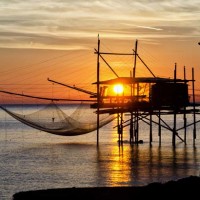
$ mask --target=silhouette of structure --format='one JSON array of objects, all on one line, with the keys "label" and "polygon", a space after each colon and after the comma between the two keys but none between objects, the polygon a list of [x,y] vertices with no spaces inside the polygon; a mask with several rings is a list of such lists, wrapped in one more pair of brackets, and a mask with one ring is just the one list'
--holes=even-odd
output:
[{"label": "silhouette of structure", "polygon": [[[97,109],[97,145],[99,142],[99,115],[107,113],[117,115],[117,126],[119,138],[119,143],[123,143],[123,131],[124,127],[129,126],[130,134],[130,143],[138,144],[138,143],[142,142],[139,138],[139,122],[141,121],[149,125],[149,142],[152,143],[152,123],[157,124],[158,126],[159,143],[161,143],[161,128],[164,128],[168,130],[172,133],[172,145],[175,146],[177,138],[186,144],[187,138],[187,127],[193,126],[193,142],[195,145],[196,133],[196,125],[199,121],[196,120],[196,115],[199,111],[195,108],[199,105],[195,103],[194,72],[194,68],[192,68],[192,80],[186,80],[186,71],[184,66],[184,79],[177,79],[177,67],[175,63],[174,78],[164,78],[156,77],[149,67],[144,62],[137,52],[138,41],[136,39],[135,48],[132,53],[128,54],[124,53],[118,53],[100,52],[100,40],[98,36],[98,48],[94,50],[97,55],[97,81],[92,84],[97,84],[97,94],[92,97],[97,97],[97,102],[90,106]],[[134,63],[131,76],[129,77],[120,77],[106,61],[103,57],[104,54],[113,55],[121,55],[134,56]],[[116,76],[116,79],[104,80],[100,80],[100,60],[106,63],[106,64]],[[152,76],[153,77],[136,77],[136,59],[140,59]],[[173,115],[173,127],[170,127],[162,118],[163,115]],[[180,128],[177,128],[177,115],[183,115],[184,126]],[[192,83],[192,102],[189,101],[188,86],[189,81]],[[187,122],[187,114],[193,114],[193,122],[189,124]],[[124,121],[124,114],[129,114],[130,116],[129,120]],[[179,134],[179,130],[184,130],[184,137],[182,138]],[[153,114],[158,117],[158,122],[152,119]],[[112,87],[114,87],[115,93],[110,92]]]},{"label": "silhouette of structure", "polygon": [[[131,144],[138,144],[142,142],[139,138],[139,122],[146,123],[149,127],[149,142],[152,143],[153,139],[152,128],[154,124],[158,125],[158,130],[159,142],[161,145],[161,129],[166,129],[172,133],[172,145],[175,146],[177,138],[186,144],[187,140],[187,129],[189,126],[193,126],[193,144],[195,144],[196,134],[196,125],[200,120],[196,120],[196,114],[199,114],[198,105],[195,100],[195,89],[194,68],[192,68],[192,79],[186,79],[186,70],[184,66],[184,78],[182,79],[177,78],[177,65],[175,64],[173,78],[163,78],[155,76],[155,75],[138,54],[138,41],[135,42],[135,48],[132,53],[114,53],[100,51],[100,40],[98,35],[98,46],[94,53],[97,55],[97,67],[96,82],[92,83],[96,85],[96,92],[89,91],[75,86],[71,86],[48,78],[50,82],[64,86],[90,95],[90,99],[83,100],[77,99],[54,99],[15,93],[1,90],[0,91],[2,93],[52,101],[52,103],[48,105],[42,110],[27,116],[14,113],[1,106],[0,107],[1,108],[16,119],[34,128],[51,133],[59,135],[72,136],[84,134],[92,131],[97,130],[97,146],[99,143],[99,129],[113,120],[117,117],[117,127],[119,145],[123,143],[123,133],[125,127],[129,127],[130,141]],[[129,77],[122,77],[118,75],[108,62],[104,59],[103,55],[131,56],[134,58],[133,69],[132,69]],[[68,116],[53,102],[60,101],[85,101],[90,102],[89,106],[91,110],[87,109],[90,113],[86,116],[85,110],[81,107],[75,111],[72,115]],[[117,78],[106,80],[100,80],[100,61],[103,61],[116,77]],[[136,77],[137,59],[139,59],[152,76],[150,77]],[[173,116],[173,122],[170,126],[163,118],[164,115],[169,115]],[[183,115],[183,126],[178,128],[177,124],[177,115]],[[187,116],[192,115],[194,120],[190,123],[187,122]],[[53,117],[49,115],[51,109],[53,109],[57,115]],[[190,82],[192,86],[192,92],[189,96],[188,87]],[[129,116],[129,120],[124,120],[124,116],[125,114]],[[46,117],[44,117],[38,120],[39,113]],[[180,136],[179,131],[184,131],[184,135]],[[152,116],[156,116],[158,120],[156,121]],[[190,95],[192,96],[192,101],[190,101]],[[93,109],[97,110],[95,114]],[[95,115],[97,117],[94,122]]]}]

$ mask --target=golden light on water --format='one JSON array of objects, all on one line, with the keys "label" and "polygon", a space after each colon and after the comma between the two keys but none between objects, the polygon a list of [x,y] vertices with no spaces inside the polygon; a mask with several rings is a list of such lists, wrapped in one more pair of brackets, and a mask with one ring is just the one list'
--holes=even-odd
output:
[{"label": "golden light on water", "polygon": [[124,90],[124,88],[122,84],[117,84],[115,85],[114,85],[113,89],[116,95],[117,94],[122,94]]},{"label": "golden light on water", "polygon": [[120,184],[126,183],[131,181],[130,170],[130,162],[129,153],[129,148],[128,146],[124,146],[123,149],[119,149],[118,145],[117,147],[116,145],[112,150],[112,161],[111,163],[108,167],[111,173],[108,174],[108,177],[110,181],[111,186],[120,186]]}]

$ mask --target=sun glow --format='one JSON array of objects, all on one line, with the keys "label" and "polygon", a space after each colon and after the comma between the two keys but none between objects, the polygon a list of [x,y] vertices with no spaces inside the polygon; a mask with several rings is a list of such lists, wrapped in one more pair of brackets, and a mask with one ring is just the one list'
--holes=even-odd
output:
[{"label": "sun glow", "polygon": [[124,90],[123,85],[119,84],[116,85],[115,84],[113,89],[116,94],[122,94]]}]

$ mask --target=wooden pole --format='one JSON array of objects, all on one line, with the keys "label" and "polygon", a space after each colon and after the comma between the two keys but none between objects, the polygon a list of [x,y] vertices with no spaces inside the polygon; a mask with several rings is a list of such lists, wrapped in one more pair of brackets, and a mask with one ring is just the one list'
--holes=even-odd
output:
[{"label": "wooden pole", "polygon": [[[134,92],[133,89],[134,91],[133,84],[131,84],[131,107],[130,108],[131,110],[130,115],[131,113],[130,124],[130,144],[134,143],[133,142],[133,109],[132,111],[133,97]],[[132,72],[130,70],[130,77],[134,78],[133,77]]]},{"label": "wooden pole", "polygon": [[192,68],[192,84],[193,98],[193,121],[194,125],[193,134],[193,144],[195,144],[196,134],[196,113],[195,108],[196,110],[195,103],[196,103],[195,100],[195,94],[194,81],[195,81],[194,78],[194,68]]},{"label": "wooden pole", "polygon": [[136,129],[135,125],[136,121],[135,115],[136,116],[134,111],[133,117],[134,115],[133,126],[133,143],[135,143],[136,142],[135,137],[135,127]]},{"label": "wooden pole", "polygon": [[117,98],[116,96],[117,100],[117,120],[118,134],[118,144],[121,145],[121,128],[122,122],[120,114],[119,110],[120,112],[119,102],[120,104],[119,99],[118,92],[117,94]]},{"label": "wooden pole", "polygon": [[[139,112],[137,108],[136,115],[136,141],[138,145],[139,137]],[[138,104],[139,101],[139,97],[138,99],[139,95],[139,83],[137,83],[137,99],[136,97],[137,101]]]},{"label": "wooden pole", "polygon": [[121,130],[120,128],[121,132],[121,145],[123,142],[123,112],[121,112],[121,117],[120,126]]},{"label": "wooden pole", "polygon": [[133,142],[133,113],[131,110],[131,114],[130,125],[130,144],[134,143]]},{"label": "wooden pole", "polygon": [[[174,117],[174,122],[173,133],[172,136],[173,134],[172,139],[172,144],[174,148],[175,146],[175,141],[176,137],[175,139],[176,133],[176,99],[174,99],[173,105],[174,103],[173,107]],[[176,84],[176,75],[177,67],[175,62],[174,76],[174,84]]]},{"label": "wooden pole", "polygon": [[[152,94],[149,94],[149,101],[150,105],[149,118],[150,122],[149,127],[150,125],[150,131],[149,140],[151,146],[153,140],[152,131],[152,117],[153,111],[152,100],[152,96],[151,98]],[[151,83],[149,83],[149,91],[151,91]]]},{"label": "wooden pole", "polygon": [[119,112],[118,110],[117,117],[117,121],[118,135],[118,143],[120,146],[121,141],[120,132],[120,119]]},{"label": "wooden pole", "polygon": [[[187,138],[186,132],[187,134],[187,124],[186,111],[186,106],[184,103],[184,117],[183,115],[184,121],[184,142],[186,145],[186,138],[187,140],[186,136]],[[184,65],[184,75],[185,85],[186,83],[186,70]]]},{"label": "wooden pole", "polygon": [[159,108],[158,115],[159,119],[158,124],[158,131],[159,141],[159,145],[161,145],[161,113]]},{"label": "wooden pole", "polygon": [[139,112],[137,109],[136,116],[137,116],[136,119],[136,142],[138,145],[139,137]]},{"label": "wooden pole", "polygon": [[98,43],[97,58],[97,146],[99,146],[99,134],[100,120],[99,113],[100,107],[99,109],[100,105],[100,82],[99,84],[100,80],[100,65],[99,61],[100,53],[100,43],[99,34],[98,37]]},{"label": "wooden pole", "polygon": [[149,141],[151,146],[152,140],[152,111],[149,112],[150,122],[150,137],[149,135],[150,139],[149,137],[150,140]]},{"label": "wooden pole", "polygon": [[[134,55],[134,59],[133,74],[133,80],[135,80],[136,72],[137,55],[137,52],[138,40],[136,40],[135,44],[135,48],[134,53],[135,51]],[[138,140],[137,139],[137,132],[138,126],[137,128],[138,122],[137,123],[138,119],[138,114],[136,110],[135,112],[134,127],[134,140],[136,144]],[[136,97],[135,99],[135,84],[133,81],[132,90],[132,96],[133,94],[132,104],[136,103],[136,101],[138,101]]]},{"label": "wooden pole", "polygon": [[134,63],[133,74],[133,78],[135,78],[136,74],[136,70],[137,56],[137,50],[138,44],[138,40],[136,40],[135,45],[135,50],[134,50],[135,52],[134,56],[135,55]]}]

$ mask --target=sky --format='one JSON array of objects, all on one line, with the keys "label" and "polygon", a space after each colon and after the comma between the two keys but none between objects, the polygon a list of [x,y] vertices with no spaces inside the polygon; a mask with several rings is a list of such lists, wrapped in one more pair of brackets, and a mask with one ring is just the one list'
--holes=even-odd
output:
[{"label": "sky", "polygon": [[[186,66],[188,79],[191,79],[191,69],[195,68],[196,89],[199,90],[200,64],[200,45],[197,44],[200,40],[200,0],[131,0],[103,0],[99,1],[95,0],[28,0],[24,1],[20,0],[0,0],[0,73],[2,76],[0,85],[1,89],[27,93],[33,91],[38,94],[44,89],[40,86],[46,84],[49,96],[52,93],[52,88],[46,77],[54,78],[58,81],[73,84],[92,89],[87,85],[95,80],[96,60],[96,56],[93,49],[97,47],[97,37],[99,33],[101,41],[101,49],[105,51],[110,50],[120,52],[132,52],[136,39],[139,41],[138,46],[139,55],[149,64],[157,76],[172,77],[175,63],[177,63],[179,76],[183,77],[183,67]],[[111,64],[115,64],[120,62],[111,60]],[[141,75],[146,73],[141,68]],[[106,71],[102,70],[105,74],[101,76],[105,78]],[[42,89],[36,89],[37,85]],[[61,88],[57,88],[61,93]]]}]

